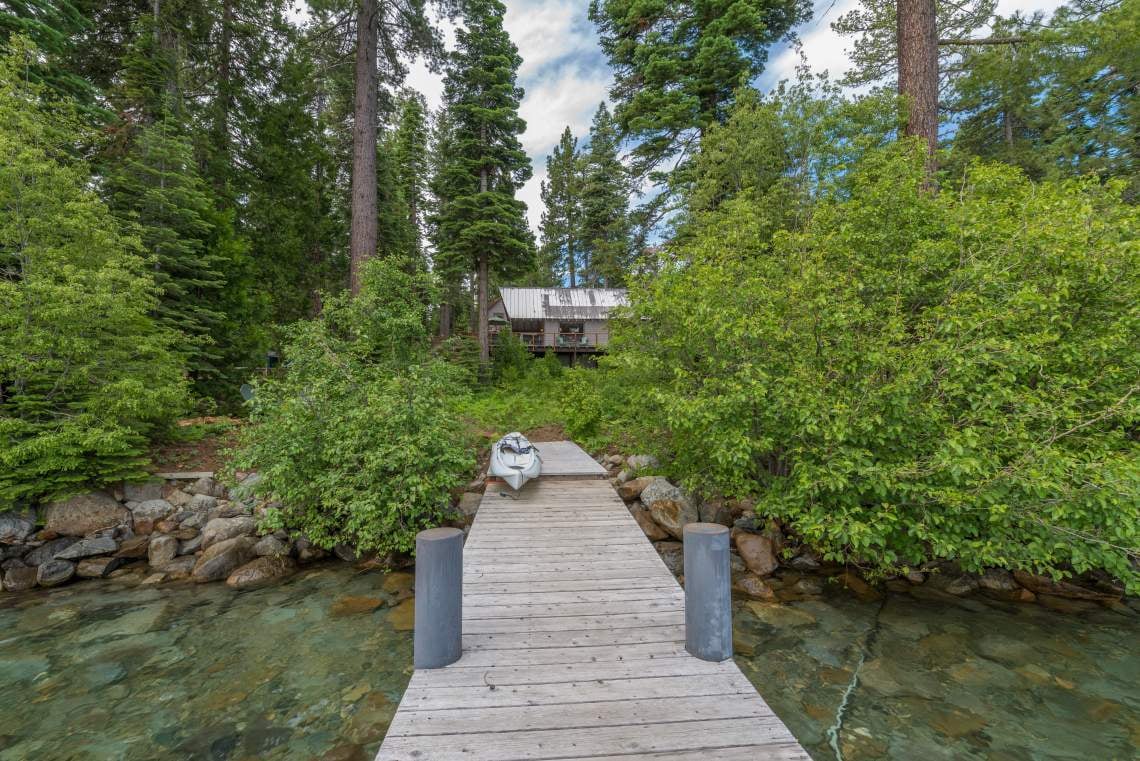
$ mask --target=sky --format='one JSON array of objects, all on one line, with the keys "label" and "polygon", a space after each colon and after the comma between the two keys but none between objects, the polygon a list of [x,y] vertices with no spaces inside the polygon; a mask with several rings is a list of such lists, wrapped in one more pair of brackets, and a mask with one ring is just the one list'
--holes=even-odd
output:
[{"label": "sky", "polygon": [[[567,124],[580,140],[586,135],[594,112],[607,95],[613,76],[598,45],[596,31],[587,16],[589,0],[504,0],[508,8],[504,23],[523,60],[518,79],[525,92],[520,114],[528,124],[521,141],[532,162],[534,175],[518,194],[527,204],[530,224],[537,234],[542,211],[539,188],[545,176],[546,156],[551,152]],[[828,71],[834,80],[840,78],[850,66],[848,52],[854,40],[833,33],[829,24],[858,5],[859,0],[816,0],[812,19],[798,27],[796,31],[809,67],[816,72]],[[785,43],[772,48],[766,69],[756,84],[765,92],[783,79],[793,79],[800,54]],[[408,84],[423,93],[432,109],[438,107],[442,93],[442,78],[420,65],[413,65]],[[1057,0],[999,0],[997,12],[1001,15],[1038,10],[1050,11],[1062,3]],[[454,42],[453,30],[446,29],[450,43]]]}]

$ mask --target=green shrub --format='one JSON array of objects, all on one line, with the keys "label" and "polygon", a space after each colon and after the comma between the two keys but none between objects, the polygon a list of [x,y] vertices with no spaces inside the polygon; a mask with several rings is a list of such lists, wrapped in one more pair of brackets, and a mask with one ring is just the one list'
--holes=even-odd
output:
[{"label": "green shrub", "polygon": [[536,372],[542,372],[546,377],[553,378],[557,378],[561,377],[565,369],[555,352],[548,350],[544,354],[541,361],[536,369]]},{"label": "green shrub", "polygon": [[530,352],[525,343],[509,331],[503,331],[496,335],[492,348],[492,364],[494,380],[503,383],[510,383],[526,377],[531,367],[531,357]]},{"label": "green shrub", "polygon": [[562,401],[566,417],[566,430],[572,439],[583,441],[591,440],[597,435],[603,416],[602,403],[594,382],[598,373],[594,370],[574,368],[565,373],[562,380]]},{"label": "green shrub", "polygon": [[17,501],[35,501],[103,483],[143,475],[149,434],[167,425],[183,408],[187,397],[182,365],[172,352],[175,335],[159,328],[149,314],[158,301],[152,274],[136,240],[126,236],[93,191],[88,167],[60,153],[62,147],[78,143],[81,133],[66,104],[42,104],[40,91],[22,81],[20,59],[35,54],[16,42],[13,57],[0,61],[0,510]]},{"label": "green shrub", "polygon": [[1133,562],[1140,546],[1140,467],[1135,440],[1140,413],[1140,209],[1121,202],[1118,187],[1091,182],[1031,183],[1007,166],[974,166],[963,180],[935,195],[923,190],[922,156],[906,145],[867,154],[847,177],[837,200],[820,201],[802,231],[770,234],[758,228],[748,202],[733,202],[724,212],[730,222],[703,230],[657,278],[641,280],[633,293],[633,317],[618,333],[613,363],[644,383],[636,402],[641,417],[659,422],[659,444],[689,487],[757,498],[759,511],[781,517],[831,558],[895,568],[933,558],[957,558],[966,569],[1000,566],[1056,573],[1102,568],[1126,580],[1133,593],[1140,590]]},{"label": "green shrub", "polygon": [[412,551],[417,531],[440,524],[451,515],[451,490],[465,481],[474,467],[473,457],[456,411],[465,383],[463,369],[429,356],[425,317],[432,290],[428,274],[409,274],[397,261],[370,262],[358,297],[330,297],[320,318],[293,325],[283,354],[288,368],[283,377],[258,382],[251,408],[251,424],[243,430],[233,466],[257,471],[263,476],[255,490],[282,503],[267,515],[266,525],[301,532],[317,545],[327,548],[339,543],[377,552]]}]

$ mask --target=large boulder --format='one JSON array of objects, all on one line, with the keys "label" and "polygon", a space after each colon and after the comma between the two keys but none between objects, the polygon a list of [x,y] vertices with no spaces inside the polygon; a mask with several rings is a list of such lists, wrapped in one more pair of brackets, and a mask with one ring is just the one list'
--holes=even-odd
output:
[{"label": "large boulder", "polygon": [[774,544],[770,538],[762,535],[745,532],[737,532],[735,538],[737,550],[747,568],[756,575],[762,577],[772,574],[779,566]]},{"label": "large boulder", "polygon": [[206,513],[218,507],[218,499],[208,494],[195,494],[186,506],[187,509],[196,513]]},{"label": "large boulder", "polygon": [[98,536],[81,539],[56,554],[54,558],[73,560],[94,556],[115,553],[118,549],[118,543],[110,536]]},{"label": "large boulder", "polygon": [[28,566],[14,566],[8,568],[3,575],[3,589],[10,592],[14,592],[25,591],[32,588],[36,585],[37,573],[37,568]]},{"label": "large boulder", "polygon": [[207,582],[225,579],[235,570],[254,559],[253,548],[256,543],[254,539],[248,536],[238,536],[215,543],[205,550],[194,566],[191,577],[195,582]]},{"label": "large boulder", "polygon": [[286,556],[290,554],[290,547],[288,543],[272,535],[268,535],[259,539],[254,547],[254,553],[259,557],[275,557]]},{"label": "large boulder", "polygon": [[666,531],[676,539],[683,539],[683,530],[685,525],[699,521],[698,509],[692,500],[681,490],[663,478],[655,478],[641,493],[640,497],[655,521]]},{"label": "large boulder", "polygon": [[179,540],[173,536],[157,534],[152,536],[148,549],[148,563],[152,568],[161,569],[170,563],[179,553]]},{"label": "large boulder", "polygon": [[236,589],[254,589],[275,583],[295,573],[297,569],[297,564],[292,558],[287,556],[267,556],[259,557],[233,571],[227,579],[225,584]]},{"label": "large boulder", "polygon": [[631,513],[634,518],[643,532],[650,541],[661,541],[669,538],[669,534],[656,523],[647,510],[642,509]]},{"label": "large boulder", "polygon": [[138,534],[150,534],[154,529],[155,525],[172,515],[177,510],[171,503],[163,499],[141,501],[131,509],[134,525],[134,531]]},{"label": "large boulder", "polygon": [[256,520],[250,516],[238,516],[227,518],[215,518],[209,521],[202,530],[202,548],[206,549],[218,542],[223,541],[239,536],[253,535],[256,531]]},{"label": "large boulder", "polygon": [[644,489],[650,485],[655,479],[654,477],[641,477],[629,480],[622,483],[617,486],[617,490],[620,497],[627,503],[639,499]]},{"label": "large boulder", "polygon": [[55,586],[64,583],[69,580],[76,574],[76,564],[68,560],[54,559],[40,564],[37,568],[36,580],[39,585],[45,587]]},{"label": "large boulder", "polygon": [[35,527],[34,519],[30,516],[14,512],[2,512],[0,516],[0,544],[19,544],[25,541],[32,533]]},{"label": "large boulder", "polygon": [[131,513],[105,492],[92,492],[87,494],[76,496],[66,500],[49,503],[44,509],[43,515],[47,530],[60,535],[82,537],[104,529],[130,523]]},{"label": "large boulder", "polygon": [[27,553],[23,559],[26,565],[36,566],[54,559],[57,553],[61,552],[77,542],[76,538],[66,537],[56,539],[48,541]]}]

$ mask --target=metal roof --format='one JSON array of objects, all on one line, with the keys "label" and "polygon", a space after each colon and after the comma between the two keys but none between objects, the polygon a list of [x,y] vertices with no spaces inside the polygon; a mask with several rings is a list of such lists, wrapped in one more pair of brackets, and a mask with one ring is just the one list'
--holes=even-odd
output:
[{"label": "metal roof", "polygon": [[627,289],[587,288],[523,288],[505,287],[500,289],[500,295],[509,319],[606,320],[614,307],[628,305]]}]

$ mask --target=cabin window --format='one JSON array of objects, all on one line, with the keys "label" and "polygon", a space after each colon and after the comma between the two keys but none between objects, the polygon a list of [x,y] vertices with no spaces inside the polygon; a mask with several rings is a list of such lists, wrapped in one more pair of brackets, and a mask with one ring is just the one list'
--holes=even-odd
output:
[{"label": "cabin window", "polygon": [[584,323],[580,322],[561,322],[559,325],[559,333],[577,333],[579,334],[584,332]]}]

